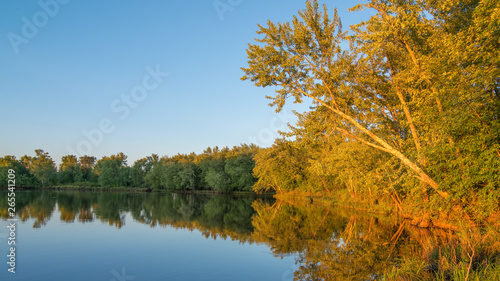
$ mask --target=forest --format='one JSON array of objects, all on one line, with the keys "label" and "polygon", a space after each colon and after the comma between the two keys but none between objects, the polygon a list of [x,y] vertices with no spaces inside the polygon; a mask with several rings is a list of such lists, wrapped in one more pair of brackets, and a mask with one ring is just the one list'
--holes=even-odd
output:
[{"label": "forest", "polygon": [[127,156],[122,152],[109,156],[105,156],[98,160],[93,156],[83,156],[67,155],[62,157],[59,168],[49,154],[40,149],[35,150],[35,156],[25,155],[18,160],[13,156],[5,156],[0,159],[0,186],[7,187],[7,169],[14,169],[16,173],[16,182],[19,187],[35,187],[104,188],[144,188],[156,190],[209,190],[221,192],[242,191],[250,192],[256,180],[253,176],[252,172],[255,165],[253,158],[259,149],[256,145],[242,145],[230,149],[226,147],[221,149],[217,147],[207,149],[201,154],[180,154],[170,157],[166,156],[160,157],[156,154],[137,160],[130,167],[127,162]]}]

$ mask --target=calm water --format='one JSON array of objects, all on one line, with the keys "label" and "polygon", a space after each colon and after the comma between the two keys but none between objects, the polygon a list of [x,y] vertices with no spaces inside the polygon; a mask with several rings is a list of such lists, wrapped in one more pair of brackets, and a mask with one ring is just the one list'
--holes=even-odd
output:
[{"label": "calm water", "polygon": [[330,207],[279,201],[273,199],[248,196],[177,194],[173,193],[66,192],[38,191],[18,191],[16,195],[16,211],[18,219],[16,233],[16,274],[7,273],[7,194],[3,190],[0,194],[0,213],[2,217],[0,232],[1,263],[0,280],[104,280],[108,281],[145,280],[367,280],[376,278],[388,267],[397,262],[397,258],[415,248],[425,234],[397,222],[384,220]]}]

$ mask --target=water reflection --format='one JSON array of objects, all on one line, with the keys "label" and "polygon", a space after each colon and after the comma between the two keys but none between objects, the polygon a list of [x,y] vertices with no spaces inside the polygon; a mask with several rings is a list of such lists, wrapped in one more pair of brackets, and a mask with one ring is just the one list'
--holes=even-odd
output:
[{"label": "water reflection", "polygon": [[297,262],[300,266],[294,274],[294,280],[372,280],[379,279],[395,265],[399,264],[403,257],[415,255],[429,256],[425,250],[444,243],[450,236],[446,231],[421,229],[408,225],[403,221],[387,217],[378,217],[350,210],[328,206],[314,205],[302,202],[288,202],[278,201],[272,206],[259,202],[254,202],[253,206],[258,215],[254,216],[252,222],[255,228],[253,235],[254,239],[268,244],[276,255],[290,254],[294,253],[297,257]]},{"label": "water reflection", "polygon": [[[88,192],[65,192],[31,191],[16,193],[17,217],[24,222],[32,218],[34,228],[44,227],[54,213],[60,214],[59,221],[66,223],[86,223],[98,220],[120,229],[125,226],[125,215],[129,213],[135,221],[155,227],[167,226],[192,230],[197,229],[207,238],[221,238],[253,243],[265,243],[276,258],[294,254],[299,267],[294,273],[294,280],[374,280],[399,261],[400,257],[421,252],[432,238],[434,244],[440,239],[445,239],[446,233],[435,235],[409,226],[390,218],[376,217],[344,209],[307,203],[276,201],[270,198],[257,198],[249,196],[160,193],[143,193],[137,194],[113,192],[92,193]],[[7,193],[0,191],[0,214],[3,219],[7,219]]]},{"label": "water reflection", "polygon": [[[139,193],[101,192],[97,193],[83,192],[28,191],[30,192],[18,192],[16,198],[17,217],[22,221],[33,219],[33,228],[39,228],[45,225],[57,208],[61,221],[67,223],[79,222],[84,223],[99,220],[121,229],[125,223],[125,214],[130,213],[134,220],[152,227],[159,226],[170,226],[176,228],[198,229],[207,237],[218,237],[245,240],[251,240],[251,235],[253,231],[252,216],[255,212],[252,207],[255,197],[245,196],[225,195],[162,193]],[[3,219],[7,219],[7,193],[0,192],[0,215]],[[259,198],[260,202],[271,202],[272,198]]]}]

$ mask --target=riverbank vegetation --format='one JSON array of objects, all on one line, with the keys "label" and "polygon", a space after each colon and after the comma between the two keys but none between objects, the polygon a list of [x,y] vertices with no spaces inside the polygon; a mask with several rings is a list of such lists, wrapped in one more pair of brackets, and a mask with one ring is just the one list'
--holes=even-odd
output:
[{"label": "riverbank vegetation", "polygon": [[253,158],[259,148],[254,145],[242,145],[234,148],[208,148],[201,154],[180,154],[170,157],[166,156],[160,157],[155,154],[138,160],[131,166],[127,165],[127,156],[122,153],[103,157],[98,160],[92,156],[82,156],[78,158],[74,155],[63,156],[58,169],[48,153],[41,150],[35,150],[36,156],[24,156],[19,160],[12,156],[6,156],[0,159],[0,186],[7,186],[7,169],[15,169],[17,186],[22,187],[39,187],[63,189],[72,189],[84,188],[113,190],[134,189],[210,191],[224,192],[251,191],[256,180],[252,173],[255,164]]},{"label": "riverbank vegetation", "polygon": [[499,1],[483,0],[457,1],[393,1],[373,0],[364,5],[358,5],[351,10],[370,9],[374,15],[367,21],[344,30],[336,11],[319,7],[317,1],[309,1],[306,8],[289,23],[268,22],[266,26],[259,26],[257,42],[248,46],[248,66],[244,68],[243,80],[250,80],[258,87],[276,87],[276,94],[270,98],[278,112],[289,102],[301,103],[306,99],[313,104],[309,111],[297,114],[299,122],[270,148],[261,150],[256,156],[255,174],[258,179],[256,191],[271,189],[283,194],[298,193],[333,197],[342,202],[354,201],[374,210],[383,205],[414,219],[414,223],[424,227],[432,222],[437,225],[464,217],[472,225],[486,225],[498,211],[500,195],[500,26]]},{"label": "riverbank vegetation", "polygon": [[[339,204],[386,213],[396,212],[409,219],[411,224],[426,227],[431,225],[456,230],[458,235],[441,243],[428,240],[398,262],[382,278],[387,280],[498,280],[500,273],[500,253],[498,220],[500,197],[500,22],[500,2],[491,0],[447,1],[395,1],[374,0],[356,6],[351,10],[370,9],[374,14],[369,20],[344,30],[335,9],[330,15],[325,5],[322,10],[316,1],[308,1],[307,8],[289,23],[275,23],[268,21],[267,26],[259,26],[257,43],[248,45],[248,62],[243,79],[252,81],[256,86],[277,88],[271,103],[279,111],[291,101],[301,104],[305,98],[313,104],[310,111],[297,114],[299,121],[270,148],[258,151],[254,172],[258,180],[254,190],[276,190],[278,198],[331,197]],[[340,279],[332,268],[338,268],[339,250],[330,253],[334,263],[323,267],[314,262],[310,265],[326,280]],[[362,249],[348,242],[352,253]],[[402,232],[398,230],[393,233],[396,240]]]}]

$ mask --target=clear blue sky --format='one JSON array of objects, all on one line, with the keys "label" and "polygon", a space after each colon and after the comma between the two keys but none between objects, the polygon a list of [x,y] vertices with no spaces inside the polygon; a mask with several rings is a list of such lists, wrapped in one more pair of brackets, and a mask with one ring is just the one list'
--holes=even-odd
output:
[{"label": "clear blue sky", "polygon": [[[240,68],[246,66],[246,47],[256,36],[257,24],[265,24],[267,20],[285,22],[306,6],[304,0],[234,0],[162,1],[158,0],[124,1],[45,0],[37,1],[1,0],[0,5],[0,98],[0,155],[34,155],[34,150],[40,148],[48,152],[57,163],[62,156],[81,152],[98,157],[124,152],[129,158],[129,163],[156,152],[159,156],[193,152],[200,153],[208,146],[230,146],[253,142],[261,146],[272,145],[271,139],[287,118],[286,113],[279,119],[264,97],[272,94],[274,89],[262,89],[239,79],[243,74]],[[368,17],[368,11],[350,13],[346,10],[360,1],[326,1],[330,9],[337,7],[345,28]],[[286,111],[293,109],[304,110],[306,106],[287,106]],[[169,75],[150,76],[157,69]],[[219,13],[213,5],[219,5]]]}]

